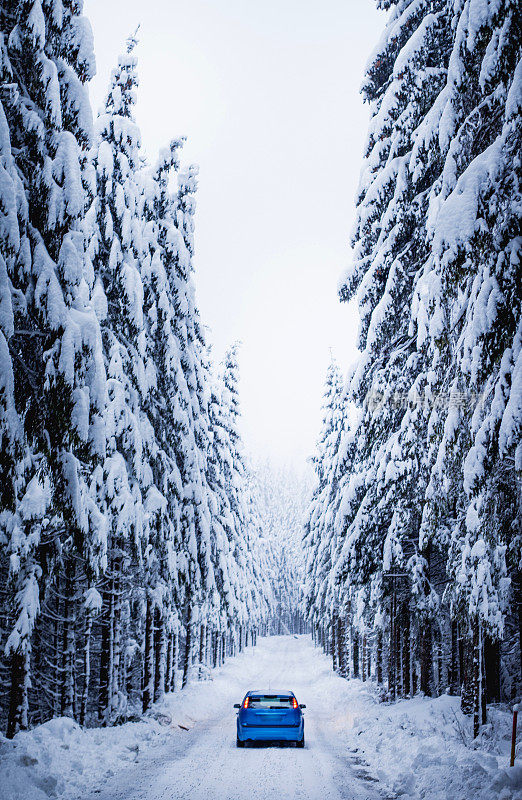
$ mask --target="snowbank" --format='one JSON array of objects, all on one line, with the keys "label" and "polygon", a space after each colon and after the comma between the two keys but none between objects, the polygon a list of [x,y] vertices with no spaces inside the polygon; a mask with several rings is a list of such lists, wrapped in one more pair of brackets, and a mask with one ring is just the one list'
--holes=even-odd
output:
[{"label": "snowbank", "polygon": [[378,703],[376,697],[359,681],[350,681],[348,692],[353,695],[352,706],[360,708],[347,735],[347,744],[353,757],[398,797],[414,800],[421,798],[428,800],[492,800],[522,800],[522,766],[508,769],[511,730],[510,715],[493,707],[489,712],[490,721],[475,743],[472,736],[472,721],[460,712],[460,698],[444,695],[435,699],[420,697],[399,701],[392,705]]},{"label": "snowbank", "polygon": [[112,775],[114,770],[136,760],[145,749],[163,743],[168,735],[165,728],[153,718],[108,729],[95,729],[83,730],[73,719],[61,717],[36,727],[31,732],[19,733],[11,742],[3,737],[0,740],[0,783],[3,800],[46,800],[50,797],[78,796],[96,780]]}]

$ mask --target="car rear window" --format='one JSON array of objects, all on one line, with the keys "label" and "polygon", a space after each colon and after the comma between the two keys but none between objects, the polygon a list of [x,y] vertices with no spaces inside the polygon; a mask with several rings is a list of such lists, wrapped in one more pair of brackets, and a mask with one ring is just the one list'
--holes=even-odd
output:
[{"label": "car rear window", "polygon": [[268,695],[264,695],[260,695],[250,696],[249,708],[292,708],[292,696]]}]

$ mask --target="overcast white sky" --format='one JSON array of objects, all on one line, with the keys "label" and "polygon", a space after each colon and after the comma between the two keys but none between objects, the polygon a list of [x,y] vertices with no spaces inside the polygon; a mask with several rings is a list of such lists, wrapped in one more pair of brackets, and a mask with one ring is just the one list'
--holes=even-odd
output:
[{"label": "overcast white sky", "polygon": [[198,304],[219,358],[228,344],[241,339],[241,393],[245,441],[253,455],[299,465],[312,452],[320,424],[322,387],[331,350],[344,369],[356,357],[355,342],[358,320],[355,308],[337,302],[337,280],[350,258],[349,237],[354,215],[354,202],[369,114],[359,94],[364,66],[384,26],[384,17],[375,7],[375,0],[96,0],[85,0],[85,11],[93,25],[98,73],[90,88],[95,112],[102,102],[110,74],[127,36],[141,23],[138,54],[140,83],[137,117],[146,151],[150,158],[175,135],[187,134],[184,160],[200,164],[195,259]]}]

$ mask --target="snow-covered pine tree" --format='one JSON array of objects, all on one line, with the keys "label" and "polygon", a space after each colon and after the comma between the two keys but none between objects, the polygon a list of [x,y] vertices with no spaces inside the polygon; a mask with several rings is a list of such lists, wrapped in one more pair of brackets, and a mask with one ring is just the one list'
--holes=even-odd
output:
[{"label": "snow-covered pine tree", "polygon": [[214,583],[211,560],[209,499],[207,494],[205,422],[198,393],[201,387],[201,343],[199,335],[192,270],[194,212],[197,183],[197,167],[190,167],[187,171],[179,174],[177,193],[171,204],[173,224],[169,241],[169,277],[174,306],[176,310],[175,329],[181,366],[180,380],[183,384],[181,407],[187,418],[187,426],[177,454],[179,460],[182,490],[180,518],[184,564],[181,577],[182,595],[182,615],[185,632],[182,685],[187,685],[196,653],[206,594],[212,591]]},{"label": "snow-covered pine tree", "polygon": [[[104,105],[96,124],[96,139],[91,152],[91,160],[95,173],[91,203],[85,223],[89,252],[96,281],[93,297],[102,328],[103,345],[108,381],[108,399],[106,411],[107,439],[106,459],[93,473],[91,484],[93,493],[106,519],[107,529],[102,579],[98,587],[102,597],[101,612],[98,619],[101,632],[98,690],[98,720],[107,725],[124,712],[126,700],[120,682],[122,661],[127,645],[127,631],[123,630],[122,603],[126,602],[132,586],[130,565],[138,563],[147,529],[144,519],[145,511],[154,516],[159,503],[154,501],[154,512],[148,495],[144,509],[143,493],[154,494],[148,456],[151,444],[147,441],[148,425],[143,410],[150,389],[146,367],[147,330],[144,325],[141,262],[143,258],[142,225],[140,216],[138,171],[141,167],[140,134],[133,116],[137,83],[134,41],[130,41],[127,53],[119,58]],[[96,563],[92,571],[95,576],[98,571]]]},{"label": "snow-covered pine tree", "polygon": [[231,456],[228,428],[222,401],[222,383],[218,376],[212,380],[209,407],[209,423],[211,435],[211,445],[207,462],[207,482],[212,495],[212,505],[211,509],[213,558],[216,587],[219,597],[219,607],[215,627],[215,636],[213,642],[213,659],[217,661],[217,641],[237,617],[238,611],[235,590],[236,571],[233,559],[233,546],[236,535],[235,526],[236,522],[231,507],[231,485],[229,479]]},{"label": "snow-covered pine tree", "polygon": [[339,648],[335,646],[339,618],[347,613],[339,607],[339,596],[330,579],[337,546],[337,534],[334,524],[336,508],[336,497],[339,477],[338,458],[348,419],[344,382],[337,362],[332,358],[327,370],[324,390],[322,426],[315,453],[312,459],[316,483],[309,508],[306,515],[304,541],[307,551],[304,607],[314,627],[321,627],[321,638],[329,637],[328,651],[333,657],[335,667],[338,662]]},{"label": "snow-covered pine tree", "polygon": [[[180,625],[183,603],[178,577],[179,565],[185,562],[183,537],[181,527],[181,512],[183,501],[182,469],[185,443],[191,436],[192,420],[189,393],[182,365],[175,295],[175,263],[180,239],[174,220],[174,202],[169,188],[170,178],[179,168],[178,152],[184,140],[171,141],[170,146],[161,152],[154,173],[145,172],[142,181],[143,213],[146,220],[145,231],[148,253],[144,266],[145,309],[150,331],[150,348],[149,359],[152,375],[152,388],[149,399],[148,412],[156,445],[151,463],[154,480],[166,502],[151,531],[151,540],[146,559],[146,627],[148,634],[145,645],[143,709],[147,710],[155,696],[159,696],[163,690],[175,689],[178,659]],[[164,680],[159,673],[162,649],[168,654]],[[152,636],[154,626],[158,631],[155,643]]]},{"label": "snow-covered pine tree", "polygon": [[221,383],[221,435],[223,443],[222,467],[230,511],[230,520],[228,529],[230,561],[229,571],[234,599],[233,615],[229,621],[234,644],[240,642],[249,625],[249,617],[252,610],[252,589],[251,556],[248,552],[249,519],[247,504],[247,483],[248,477],[239,429],[240,410],[239,393],[238,344],[228,348],[223,361],[220,377]]},{"label": "snow-covered pine tree", "polygon": [[272,612],[272,589],[269,570],[268,541],[266,537],[266,520],[262,513],[262,500],[260,496],[258,475],[248,465],[245,459],[239,428],[240,411],[238,385],[237,344],[227,352],[220,372],[213,381],[209,411],[209,419],[212,444],[208,461],[208,482],[213,496],[214,510],[212,514],[213,538],[216,584],[220,599],[219,622],[213,640],[213,661],[217,659],[219,637],[231,630],[234,641],[241,647],[256,639],[258,633],[265,630],[267,621]]},{"label": "snow-covered pine tree", "polygon": [[[344,504],[349,512],[343,521],[344,558],[358,563],[359,580],[368,587],[372,579],[383,594],[377,605],[386,616],[389,637],[389,689],[395,694],[394,654],[400,645],[396,637],[409,626],[397,625],[397,616],[406,616],[410,592],[407,565],[409,559],[417,565],[427,561],[418,554],[419,507],[418,498],[426,481],[422,450],[416,446],[425,426],[420,399],[423,395],[423,355],[410,328],[411,304],[416,276],[427,256],[425,221],[427,210],[426,185],[437,166],[435,157],[426,158],[415,173],[408,166],[417,142],[418,130],[444,83],[448,33],[443,26],[444,1],[389,3],[392,9],[385,33],[370,60],[363,91],[373,110],[358,200],[358,214],[353,236],[354,262],[341,283],[341,298],[346,301],[356,294],[362,319],[358,340],[363,354],[350,384],[350,395],[361,407],[356,456],[352,468],[358,478],[347,487],[348,495]],[[428,690],[428,673],[423,669],[422,689]],[[430,661],[429,646],[422,663],[426,669]]]},{"label": "snow-covered pine tree", "polygon": [[440,178],[431,188],[429,227],[431,252],[420,287],[417,320],[428,314],[431,369],[437,374],[439,392],[445,401],[430,422],[436,447],[422,532],[431,541],[442,519],[449,547],[448,592],[453,614],[468,642],[470,668],[463,678],[473,696],[475,735],[485,717],[485,700],[500,700],[499,661],[501,649],[494,643],[504,636],[506,603],[509,598],[507,572],[512,579],[511,603],[520,603],[520,497],[522,410],[520,385],[522,294],[520,207],[521,185],[522,52],[519,2],[466,2],[447,12],[447,26],[453,33],[446,83],[421,134],[427,147],[439,150]]},{"label": "snow-covered pine tree", "polygon": [[[24,473],[24,449],[23,420],[19,415],[15,400],[15,379],[17,352],[13,350],[15,329],[15,313],[17,305],[24,298],[13,286],[12,280],[19,262],[19,268],[23,268],[23,254],[30,252],[27,237],[27,202],[23,184],[17,171],[12,151],[10,131],[4,108],[4,102],[0,94],[0,206],[2,210],[0,217],[0,461],[0,542],[1,624],[0,633],[2,644],[10,633],[14,622],[11,589],[9,582],[10,567],[8,549],[12,525],[17,523],[17,502],[20,482]],[[0,46],[0,80],[4,92],[13,92],[16,88],[11,85],[12,75],[9,64],[3,27],[4,22],[0,12],[2,27]],[[2,660],[1,667],[2,686],[9,686],[9,665]],[[21,656],[29,657],[27,650]]]},{"label": "snow-covered pine tree", "polygon": [[[259,633],[266,635],[269,631],[269,623],[273,616],[275,604],[275,595],[273,581],[274,574],[270,557],[272,551],[266,529],[264,512],[266,507],[263,503],[259,482],[259,473],[247,461],[246,500],[247,528],[247,551],[249,559],[251,606],[247,635],[250,634],[252,643],[255,644]],[[298,608],[299,594],[301,586],[302,570],[298,569],[303,562],[297,557],[293,562],[294,567],[293,582],[289,581],[294,589],[299,583],[299,591],[295,590],[288,599],[296,602],[291,606],[295,615],[299,615]],[[292,551],[292,544],[297,541],[298,524],[292,531],[294,535],[292,541],[288,543],[288,550]],[[288,572],[292,569],[290,558],[287,563]]]},{"label": "snow-covered pine tree", "polygon": [[[161,156],[155,179],[159,189],[155,203],[158,246],[149,244],[155,252],[152,256],[148,289],[150,297],[156,292],[159,299],[150,301],[148,315],[153,326],[162,325],[164,340],[160,344],[159,363],[155,366],[159,382],[167,382],[160,388],[159,403],[165,403],[169,420],[156,416],[155,425],[160,426],[164,421],[163,436],[169,439],[164,449],[171,461],[169,473],[169,491],[177,507],[170,518],[180,560],[175,582],[177,594],[175,619],[179,615],[185,631],[182,684],[187,683],[196,649],[196,640],[207,641],[201,629],[215,591],[211,554],[210,498],[206,477],[206,461],[209,444],[207,397],[204,364],[205,345],[195,301],[192,267],[195,198],[197,169],[193,167],[178,175],[178,191],[171,197],[168,182],[169,169],[177,168],[177,152],[182,140],[172,142],[170,150]],[[176,620],[171,626],[173,636],[178,624]]]}]

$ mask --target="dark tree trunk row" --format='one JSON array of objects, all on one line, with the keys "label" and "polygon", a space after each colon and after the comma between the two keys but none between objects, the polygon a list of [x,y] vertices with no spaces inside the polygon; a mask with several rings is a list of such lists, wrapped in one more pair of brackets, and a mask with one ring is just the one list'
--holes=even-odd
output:
[{"label": "dark tree trunk row", "polygon": [[471,631],[462,629],[458,622],[445,616],[441,625],[426,617],[414,618],[407,602],[395,593],[391,593],[386,627],[375,631],[359,630],[352,625],[349,610],[333,613],[329,626],[314,624],[312,628],[312,639],[332,660],[332,667],[341,677],[375,681],[382,686],[388,701],[412,696],[419,691],[428,697],[447,692],[461,697],[461,707],[464,713],[473,717],[474,736],[487,719],[487,704],[499,702],[503,699],[501,673],[502,643],[491,639],[476,623]]}]

